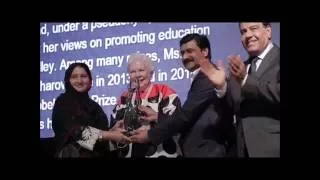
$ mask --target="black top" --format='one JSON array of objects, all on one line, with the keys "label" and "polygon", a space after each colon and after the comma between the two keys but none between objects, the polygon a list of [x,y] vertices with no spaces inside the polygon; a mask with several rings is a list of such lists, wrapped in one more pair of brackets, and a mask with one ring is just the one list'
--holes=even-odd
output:
[{"label": "black top", "polygon": [[233,110],[224,98],[218,98],[214,89],[215,87],[207,77],[200,71],[193,81],[189,91],[188,96],[181,110],[177,111],[173,121],[160,121],[157,126],[149,131],[148,136],[153,143],[157,144],[167,137],[175,133],[180,133],[181,135],[179,141],[184,157],[224,157],[228,156],[230,148],[234,142],[235,135],[234,128],[232,124],[233,118]]},{"label": "black top", "polygon": [[[69,149],[66,151],[76,151],[64,156],[70,157],[68,156],[102,156],[107,155],[109,142],[105,141],[96,143],[93,152],[83,148],[75,142],[82,138],[82,131],[85,127],[90,126],[102,130],[108,130],[108,120],[106,115],[100,105],[94,101],[89,97],[88,92],[81,93],[77,91],[70,85],[69,81],[71,74],[71,69],[70,72],[66,72],[65,82],[65,86],[66,92],[59,95],[59,96],[55,102],[52,115],[52,122],[53,130],[55,134],[55,141],[57,146],[57,150],[58,154],[61,150]],[[72,150],[70,150],[70,146]]]}]

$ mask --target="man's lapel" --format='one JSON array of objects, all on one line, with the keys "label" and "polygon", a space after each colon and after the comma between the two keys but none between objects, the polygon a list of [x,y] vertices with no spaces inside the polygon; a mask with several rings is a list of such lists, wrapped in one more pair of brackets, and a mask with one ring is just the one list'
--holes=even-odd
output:
[{"label": "man's lapel", "polygon": [[274,46],[268,53],[264,58],[261,63],[256,73],[255,74],[259,79],[263,74],[274,62],[277,58],[278,55],[279,57],[279,49],[275,44]]},{"label": "man's lapel", "polygon": [[190,89],[191,92],[195,87],[196,89],[195,85],[196,86],[195,84],[197,80],[198,81],[200,77],[202,74],[202,73],[200,70],[196,76],[195,78],[194,76],[194,81],[193,79]]}]

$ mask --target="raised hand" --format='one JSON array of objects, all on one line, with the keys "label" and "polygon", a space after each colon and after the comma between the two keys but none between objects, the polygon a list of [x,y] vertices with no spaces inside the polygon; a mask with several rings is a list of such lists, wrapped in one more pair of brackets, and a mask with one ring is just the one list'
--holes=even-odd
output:
[{"label": "raised hand", "polygon": [[246,69],[245,65],[241,59],[240,55],[234,56],[235,55],[230,55],[229,57],[228,55],[229,67],[230,71],[233,76],[239,81],[242,81],[245,77],[247,73],[246,74]]},{"label": "raised hand", "polygon": [[199,61],[200,67],[200,69],[209,79],[216,87],[218,89],[220,89],[225,85],[226,81],[226,73],[221,60],[218,61],[217,65],[213,64],[207,60],[205,59]]}]

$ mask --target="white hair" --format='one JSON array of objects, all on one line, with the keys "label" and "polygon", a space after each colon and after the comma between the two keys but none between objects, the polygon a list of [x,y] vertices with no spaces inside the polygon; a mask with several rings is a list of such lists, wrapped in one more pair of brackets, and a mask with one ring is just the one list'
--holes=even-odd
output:
[{"label": "white hair", "polygon": [[146,55],[144,54],[138,53],[134,53],[130,55],[128,61],[128,71],[130,66],[133,62],[138,61],[143,62],[143,64],[145,64],[147,68],[147,69],[151,74],[152,75],[154,71],[154,68],[152,60]]}]

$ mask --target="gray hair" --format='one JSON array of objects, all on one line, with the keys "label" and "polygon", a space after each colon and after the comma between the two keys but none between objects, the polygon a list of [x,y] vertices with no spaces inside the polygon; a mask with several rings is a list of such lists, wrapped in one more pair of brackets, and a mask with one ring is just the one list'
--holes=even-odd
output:
[{"label": "gray hair", "polygon": [[154,67],[152,61],[147,55],[139,53],[134,53],[132,54],[131,54],[128,60],[128,70],[129,72],[129,68],[131,64],[135,61],[139,61],[143,62],[143,65],[144,63],[151,74],[152,75],[154,71]]}]

